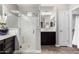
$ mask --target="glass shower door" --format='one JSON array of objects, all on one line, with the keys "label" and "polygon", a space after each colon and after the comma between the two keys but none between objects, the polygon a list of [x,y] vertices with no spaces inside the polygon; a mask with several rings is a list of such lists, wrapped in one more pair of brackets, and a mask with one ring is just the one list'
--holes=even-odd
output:
[{"label": "glass shower door", "polygon": [[35,21],[38,20],[33,17],[23,16],[21,16],[21,34],[22,46],[22,50],[24,50],[24,52],[27,52],[36,50],[36,43],[35,45],[36,41],[36,25],[35,27],[36,23]]}]

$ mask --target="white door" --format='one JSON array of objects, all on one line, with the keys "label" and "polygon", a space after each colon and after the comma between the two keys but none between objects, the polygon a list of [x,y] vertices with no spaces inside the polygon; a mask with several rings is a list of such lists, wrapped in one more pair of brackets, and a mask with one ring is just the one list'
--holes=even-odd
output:
[{"label": "white door", "polygon": [[21,50],[25,52],[29,52],[37,50],[36,49],[36,34],[37,22],[38,18],[37,17],[33,17],[21,16],[21,20],[20,18],[21,22],[21,42],[22,46]]},{"label": "white door", "polygon": [[59,26],[58,24],[59,32],[59,45],[62,46],[68,46],[69,42],[68,37],[69,39],[69,35],[68,32],[69,34],[68,30],[69,26],[68,23],[69,25],[68,19],[69,21],[68,16],[68,11],[59,11],[59,18],[58,22]]}]

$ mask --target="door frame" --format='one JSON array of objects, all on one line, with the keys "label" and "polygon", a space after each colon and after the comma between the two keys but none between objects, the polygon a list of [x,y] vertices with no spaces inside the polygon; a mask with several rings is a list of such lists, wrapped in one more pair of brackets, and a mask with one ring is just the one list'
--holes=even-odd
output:
[{"label": "door frame", "polygon": [[[56,43],[55,46],[59,47],[59,44],[58,44],[58,10],[56,6],[54,6],[56,10],[56,16],[55,17],[56,17]],[[41,26],[40,26],[40,49],[42,45],[41,45]],[[39,15],[39,23],[41,22],[41,16]],[[39,14],[40,14],[40,7],[39,7]],[[40,24],[40,25],[42,25]]]},{"label": "door frame", "polygon": [[69,31],[70,35],[69,33],[70,44],[69,47],[72,47],[72,42],[73,38],[72,34],[73,35],[72,31],[73,27],[72,29],[72,24],[73,18],[72,20],[73,16],[73,12],[71,11],[73,11],[78,8],[79,8],[79,5],[78,5],[74,7],[69,10],[69,11],[70,16],[69,14],[70,18],[69,24],[70,23],[69,27]]}]

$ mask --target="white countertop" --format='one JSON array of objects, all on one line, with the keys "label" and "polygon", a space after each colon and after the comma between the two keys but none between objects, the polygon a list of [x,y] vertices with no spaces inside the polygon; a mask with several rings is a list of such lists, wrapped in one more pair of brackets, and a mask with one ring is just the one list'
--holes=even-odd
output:
[{"label": "white countertop", "polygon": [[13,36],[17,36],[16,35],[18,31],[18,29],[16,28],[10,28],[8,33],[5,35],[0,35],[0,40],[2,40]]},{"label": "white countertop", "polygon": [[41,32],[56,32],[56,29],[54,28],[52,29],[41,29]]}]

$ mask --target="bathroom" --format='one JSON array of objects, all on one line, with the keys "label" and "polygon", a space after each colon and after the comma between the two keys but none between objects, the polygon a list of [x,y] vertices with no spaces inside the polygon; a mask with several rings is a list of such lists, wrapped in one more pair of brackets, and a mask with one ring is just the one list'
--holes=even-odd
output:
[{"label": "bathroom", "polygon": [[[2,31],[4,32],[0,31],[0,51],[1,51],[0,53],[6,54],[11,53],[18,54],[35,53],[50,53],[54,54],[59,53],[79,53],[79,52],[74,52],[77,51],[78,47],[73,47],[73,45],[75,46],[79,46],[78,44],[76,45],[72,43],[75,42],[75,39],[73,39],[73,35],[72,30],[73,30],[72,26],[76,25],[71,23],[74,23],[74,20],[73,20],[75,16],[74,15],[75,12],[75,15],[78,15],[79,9],[78,10],[79,6],[79,5],[69,4],[1,4],[0,7],[0,30],[4,30]],[[76,41],[78,41],[77,39]]]}]

